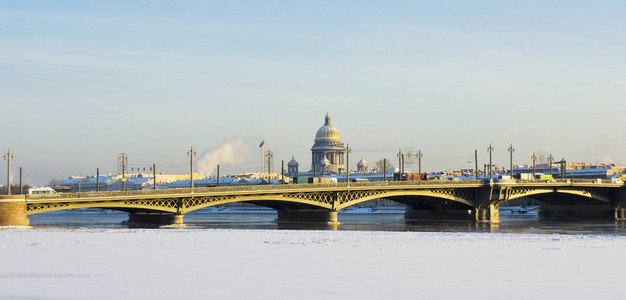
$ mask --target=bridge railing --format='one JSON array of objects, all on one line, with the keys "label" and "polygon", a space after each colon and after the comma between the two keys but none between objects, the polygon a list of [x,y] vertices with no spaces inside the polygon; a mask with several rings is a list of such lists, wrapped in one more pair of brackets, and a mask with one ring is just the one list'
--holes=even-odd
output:
[{"label": "bridge railing", "polygon": [[518,183],[557,183],[578,184],[583,184],[610,183],[614,183],[610,180],[606,179],[578,179],[567,178],[563,179],[546,179],[526,180],[516,179],[515,182]]},{"label": "bridge railing", "polygon": [[[187,188],[161,189],[156,190],[150,189],[127,191],[111,191],[49,194],[27,195],[27,200],[81,198],[148,196],[153,195],[169,195],[213,193],[218,193],[258,191],[299,190],[325,189],[344,188],[350,187],[352,188],[394,186],[429,185],[468,185],[489,184],[490,180],[427,180],[423,181],[391,181],[363,182],[312,184],[286,184],[282,185],[278,184],[268,185],[243,185],[223,187],[207,187],[191,189]],[[543,180],[530,180],[508,179],[506,180],[495,180],[494,183],[525,183],[529,184],[536,183],[565,183],[570,184],[574,183],[585,184],[598,183],[597,179],[565,179]],[[612,183],[609,181],[602,181],[602,183]]]},{"label": "bridge railing", "polygon": [[[243,185],[223,187],[206,187],[193,189],[194,194],[208,193],[257,191],[282,190],[293,190],[301,189],[305,190],[318,189],[324,189],[342,187],[366,187],[389,186],[426,185],[447,185],[470,184],[480,184],[484,182],[483,180],[430,180],[426,181],[391,181],[336,183],[314,184],[286,184],[282,185],[278,184],[266,185]],[[110,197],[137,196],[188,194],[192,193],[192,189],[188,188],[175,188],[171,189],[149,189],[125,191],[75,192],[65,193],[47,194],[27,195],[27,200],[48,199],[83,198]]]}]

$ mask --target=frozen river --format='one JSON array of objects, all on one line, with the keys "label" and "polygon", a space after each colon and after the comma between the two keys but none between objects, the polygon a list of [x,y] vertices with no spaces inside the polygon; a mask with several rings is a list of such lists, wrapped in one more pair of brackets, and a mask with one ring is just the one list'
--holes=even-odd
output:
[{"label": "frozen river", "polygon": [[297,224],[283,228],[274,222],[275,215],[266,212],[232,214],[198,213],[184,216],[188,227],[181,229],[133,229],[121,224],[127,214],[111,212],[85,211],[36,215],[30,217],[35,229],[0,229],[0,299],[340,299],[474,299],[497,298],[520,299],[558,299],[621,298],[626,244],[623,223],[588,221],[553,223],[540,221],[533,217],[506,217],[499,226],[478,226],[471,222],[427,222],[403,223],[401,214],[343,214],[337,230],[313,230]]}]

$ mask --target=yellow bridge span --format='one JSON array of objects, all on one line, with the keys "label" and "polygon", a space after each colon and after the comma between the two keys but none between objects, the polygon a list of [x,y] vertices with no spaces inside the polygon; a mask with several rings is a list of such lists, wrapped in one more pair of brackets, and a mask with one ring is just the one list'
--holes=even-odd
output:
[{"label": "yellow bridge span", "polygon": [[0,196],[0,225],[28,225],[27,215],[45,212],[81,208],[105,208],[129,212],[129,222],[182,223],[184,214],[207,207],[237,202],[245,202],[277,209],[279,221],[316,221],[337,223],[337,211],[369,200],[383,198],[407,205],[406,218],[472,218],[479,222],[500,222],[498,207],[504,202],[523,197],[529,197],[543,202],[542,210],[547,216],[582,217],[614,217],[621,220],[626,217],[624,207],[626,196],[624,184],[597,180],[562,180],[545,182],[512,180],[469,180],[465,181],[418,181],[321,184],[255,185],[245,186],[179,189],[69,193],[37,195]]}]

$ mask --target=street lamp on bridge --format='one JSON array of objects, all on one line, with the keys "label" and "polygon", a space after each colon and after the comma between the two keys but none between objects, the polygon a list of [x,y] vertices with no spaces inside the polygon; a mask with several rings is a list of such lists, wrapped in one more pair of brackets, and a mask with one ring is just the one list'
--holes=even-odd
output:
[{"label": "street lamp on bridge", "polygon": [[[268,177],[268,182],[272,181],[271,180],[271,176],[273,167],[273,158],[274,152],[270,150],[268,150],[265,155],[266,169]],[[261,175],[264,177],[265,176],[265,172]]]},{"label": "street lamp on bridge", "polygon": [[193,181],[193,159],[197,154],[195,150],[194,151],[193,147],[192,145],[190,149],[187,153],[187,157],[188,155],[190,158],[190,189],[193,191],[194,186]]},{"label": "street lamp on bridge", "polygon": [[515,150],[511,144],[509,148],[508,147],[508,151],[510,154],[510,176],[513,177],[513,154],[515,151]]},{"label": "street lamp on bridge", "polygon": [[418,171],[420,175],[421,173],[421,159],[423,158],[423,154],[420,149],[419,151],[418,149],[417,159],[418,157]]},{"label": "street lamp on bridge", "polygon": [[264,148],[265,140],[262,140],[260,144],[259,145],[260,150],[261,148],[262,164],[261,174],[265,173],[265,153]]},{"label": "street lamp on bridge", "polygon": [[[122,191],[125,191],[126,183],[125,174],[126,176],[126,168],[128,160],[128,157],[126,153],[124,152],[118,155],[119,166],[121,166],[122,176]],[[118,176],[119,174],[119,168],[118,170]]]},{"label": "street lamp on bridge", "polygon": [[350,182],[350,181],[349,174],[350,176],[349,161],[349,154],[351,153],[351,149],[349,146],[349,144],[346,144],[345,150],[346,156],[346,179],[348,186]]},{"label": "street lamp on bridge", "polygon": [[398,152],[397,157],[398,155],[398,161],[399,167],[398,165],[399,171],[399,175],[398,180],[401,180],[402,176],[404,173],[405,159],[404,154],[401,149]]},{"label": "street lamp on bridge", "polygon": [[13,152],[12,154],[9,148],[8,151],[5,155],[4,153],[4,159],[7,160],[7,195],[11,195],[11,161],[15,159],[14,158]]},{"label": "street lamp on bridge", "polygon": [[489,171],[488,169],[489,174],[489,178],[492,179],[492,154],[494,151],[494,149],[491,143],[490,142],[490,146],[487,149],[487,150],[489,153]]},{"label": "street lamp on bridge", "polygon": [[549,162],[549,165],[548,165],[550,173],[549,175],[552,176],[553,172],[552,171],[552,166],[554,158],[552,154],[550,154],[548,158]]},{"label": "street lamp on bridge", "polygon": [[533,179],[535,178],[536,168],[536,161],[537,157],[535,153],[534,152],[531,158],[532,160],[532,171]]}]

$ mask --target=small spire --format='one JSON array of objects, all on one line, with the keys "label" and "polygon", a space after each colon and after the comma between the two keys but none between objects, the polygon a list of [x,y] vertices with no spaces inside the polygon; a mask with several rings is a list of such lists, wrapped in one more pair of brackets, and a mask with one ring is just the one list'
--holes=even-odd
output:
[{"label": "small spire", "polygon": [[330,121],[330,114],[329,116],[328,111],[325,117],[325,125],[329,125],[331,124]]}]

